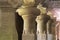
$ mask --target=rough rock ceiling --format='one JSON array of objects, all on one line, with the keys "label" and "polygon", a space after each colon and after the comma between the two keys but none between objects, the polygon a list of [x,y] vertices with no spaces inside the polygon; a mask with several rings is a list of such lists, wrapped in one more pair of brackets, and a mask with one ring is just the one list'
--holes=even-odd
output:
[{"label": "rough rock ceiling", "polygon": [[21,5],[22,1],[23,0],[0,0],[0,7],[14,7],[14,8],[18,6],[19,5]]},{"label": "rough rock ceiling", "polygon": [[60,8],[60,1],[56,0],[58,1],[51,1],[47,4],[50,4],[47,6],[54,8]]},{"label": "rough rock ceiling", "polygon": [[[15,8],[21,5],[23,1],[21,0],[0,0],[0,7],[14,7]],[[46,0],[40,0],[40,2],[44,2]]]},{"label": "rough rock ceiling", "polygon": [[[21,6],[21,5],[23,1],[24,0],[0,0],[0,7],[11,7],[15,8]],[[57,1],[55,2],[56,4],[54,7],[58,4],[60,5],[60,2],[56,2],[59,0],[39,0],[40,2],[40,3],[44,4],[45,7],[47,3],[48,6],[53,6],[54,2],[49,2],[52,1]],[[36,0],[36,1],[37,1],[38,0]],[[59,5],[59,7],[60,7],[60,6]]]}]

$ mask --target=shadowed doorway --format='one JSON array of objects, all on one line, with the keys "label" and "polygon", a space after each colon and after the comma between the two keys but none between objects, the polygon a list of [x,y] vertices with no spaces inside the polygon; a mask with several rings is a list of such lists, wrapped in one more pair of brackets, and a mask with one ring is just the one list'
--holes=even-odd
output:
[{"label": "shadowed doorway", "polygon": [[21,16],[19,15],[17,14],[19,13],[15,13],[15,17],[16,23],[16,28],[18,35],[18,40],[22,40],[22,36],[23,28],[23,20]]}]

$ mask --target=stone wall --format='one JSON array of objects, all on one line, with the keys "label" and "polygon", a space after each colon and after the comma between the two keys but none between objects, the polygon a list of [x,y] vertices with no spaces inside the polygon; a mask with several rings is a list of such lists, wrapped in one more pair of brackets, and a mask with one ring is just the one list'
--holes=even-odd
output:
[{"label": "stone wall", "polygon": [[17,40],[17,35],[15,23],[15,9],[11,8],[0,8],[0,40]]}]

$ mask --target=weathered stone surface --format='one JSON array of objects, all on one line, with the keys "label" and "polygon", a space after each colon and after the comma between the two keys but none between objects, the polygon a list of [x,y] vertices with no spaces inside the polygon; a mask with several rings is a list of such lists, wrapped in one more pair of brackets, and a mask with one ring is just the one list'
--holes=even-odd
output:
[{"label": "weathered stone surface", "polygon": [[0,7],[11,7],[16,8],[22,4],[22,0],[0,0]]},{"label": "weathered stone surface", "polygon": [[15,17],[14,10],[10,8],[2,8],[0,9],[1,11],[0,15],[1,13],[1,20],[0,18],[1,22],[0,23],[1,23],[0,30],[0,40],[17,40],[17,34],[15,26]]},{"label": "weathered stone surface", "polygon": [[58,1],[49,1],[48,3],[48,7],[51,8],[60,8],[60,0]]},{"label": "weathered stone surface", "polygon": [[46,34],[37,34],[37,40],[46,40]]},{"label": "weathered stone surface", "polygon": [[[23,28],[22,40],[37,40],[37,36],[36,36],[36,25],[35,25],[35,20],[36,18],[39,15],[40,11],[37,9],[35,4],[37,3],[38,4],[40,0],[37,0],[37,1],[36,0],[30,0],[28,1],[28,0],[23,0],[23,5],[15,11],[18,12],[19,15],[22,16],[23,19],[24,21],[24,28]],[[37,2],[38,2],[38,3]],[[35,38],[36,37],[36,38]]]},{"label": "weathered stone surface", "polygon": [[[0,22],[1,22],[1,9],[0,11]],[[0,27],[1,27],[1,23],[0,23]]]},{"label": "weathered stone surface", "polygon": [[22,40],[36,40],[36,37],[35,39],[36,35],[32,34],[23,34],[22,36]]}]

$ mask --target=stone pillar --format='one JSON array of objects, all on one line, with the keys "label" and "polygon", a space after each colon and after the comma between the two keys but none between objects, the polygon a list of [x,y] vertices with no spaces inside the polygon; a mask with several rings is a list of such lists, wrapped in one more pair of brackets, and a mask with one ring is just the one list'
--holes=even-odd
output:
[{"label": "stone pillar", "polygon": [[36,19],[37,23],[37,40],[47,40],[46,32],[48,32],[46,30],[47,26],[46,25],[48,21],[50,18],[46,13],[47,12],[45,7],[44,7],[40,4],[36,7],[41,10],[39,11],[41,12],[39,16],[38,15]]},{"label": "stone pillar", "polygon": [[60,40],[60,21],[56,21],[56,25],[55,28],[56,34],[55,32],[56,36],[56,40]]},{"label": "stone pillar", "polygon": [[[52,13],[50,12],[52,11],[48,11],[47,15],[51,16],[50,17],[50,19],[47,23],[47,30],[48,36],[48,40],[56,40],[55,35],[55,31],[56,19],[54,18]],[[50,10],[50,9],[49,8],[49,10]]]},{"label": "stone pillar", "polygon": [[24,21],[24,25],[22,37],[22,40],[36,40],[35,36],[36,38],[36,30],[35,19],[38,14],[39,14],[39,10],[33,7],[34,8],[25,8],[19,9],[17,10],[19,14],[20,15],[21,15]]},{"label": "stone pillar", "polygon": [[35,5],[38,0],[37,1],[35,0],[23,0],[24,2],[22,6],[18,9],[17,9],[16,13],[17,11],[19,15],[22,16],[22,17],[24,21],[24,25],[22,37],[22,40],[36,40],[36,29],[35,20],[37,16],[38,16],[40,12],[36,7],[36,5]]},{"label": "stone pillar", "polygon": [[55,40],[53,39],[53,35],[54,35],[52,31],[55,31],[51,29],[54,27],[53,24],[53,22],[54,24],[53,19],[50,19],[47,23],[47,34],[48,38],[46,39],[51,40]]},{"label": "stone pillar", "polygon": [[42,37],[43,31],[42,27],[43,28],[42,26],[44,26],[42,22],[43,22],[38,15],[36,20],[37,24],[37,40],[42,40],[43,35]]},{"label": "stone pillar", "polygon": [[0,18],[1,22],[0,23],[1,23],[0,30],[0,40],[18,40],[18,38],[16,29],[15,18],[15,10],[16,9],[3,7],[0,9],[1,11],[0,15],[1,13],[1,20]]},{"label": "stone pillar", "polygon": [[36,28],[35,24],[35,20],[36,16],[34,15],[23,15],[22,18],[23,16],[24,23],[24,27],[23,34],[32,34],[36,32],[35,26]]},{"label": "stone pillar", "polygon": [[[40,40],[41,37],[41,40],[46,40],[46,30],[47,26],[46,25],[48,20],[49,20],[48,16],[49,17],[48,15],[39,15],[36,20],[37,22],[37,36],[38,40]],[[39,37],[39,35],[40,35],[40,36]]]}]

